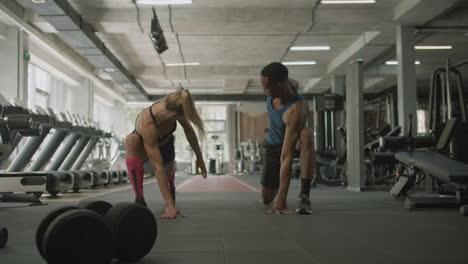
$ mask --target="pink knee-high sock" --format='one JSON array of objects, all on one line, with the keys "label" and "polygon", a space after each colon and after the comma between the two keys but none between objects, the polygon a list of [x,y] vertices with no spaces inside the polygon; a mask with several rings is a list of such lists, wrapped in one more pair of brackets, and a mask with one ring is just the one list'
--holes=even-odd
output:
[{"label": "pink knee-high sock", "polygon": [[168,175],[168,179],[169,189],[172,190],[170,191],[175,190],[175,174],[172,173]]},{"label": "pink knee-high sock", "polygon": [[144,198],[143,185],[144,169],[143,165],[144,161],[142,159],[136,158],[127,158],[126,160],[126,164],[128,172],[129,177],[132,184],[135,195],[135,197],[139,197]]}]

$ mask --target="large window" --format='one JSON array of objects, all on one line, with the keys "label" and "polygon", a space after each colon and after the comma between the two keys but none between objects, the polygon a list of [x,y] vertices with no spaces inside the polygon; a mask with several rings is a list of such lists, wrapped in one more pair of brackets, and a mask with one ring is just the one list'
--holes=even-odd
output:
[{"label": "large window", "polygon": [[28,107],[34,108],[35,106],[39,106],[43,108],[51,107],[53,109],[57,112],[65,112],[72,109],[72,87],[62,80],[34,64],[29,64],[28,69]]},{"label": "large window", "polygon": [[425,134],[427,133],[426,122],[426,111],[424,110],[417,110],[417,133],[420,134]]},{"label": "large window", "polygon": [[227,160],[229,157],[229,148],[225,145],[228,143],[227,124],[226,125],[227,117],[227,109],[226,105],[198,105],[198,110],[201,117],[204,122],[206,129],[206,139],[202,143],[202,149],[204,154],[207,161],[211,158],[215,158],[217,156],[217,152],[216,145],[223,145],[224,153],[224,160]]},{"label": "large window", "polygon": [[28,79],[29,90],[28,105],[30,107],[39,106],[45,108],[50,106],[50,84],[51,82],[49,73],[34,65],[35,64],[30,64],[28,70]]}]

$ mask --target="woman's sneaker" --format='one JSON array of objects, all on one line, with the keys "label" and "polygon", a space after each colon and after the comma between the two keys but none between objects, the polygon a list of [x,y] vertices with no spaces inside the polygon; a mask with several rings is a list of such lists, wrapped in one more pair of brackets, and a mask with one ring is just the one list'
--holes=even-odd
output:
[{"label": "woman's sneaker", "polygon": [[296,210],[297,213],[303,215],[307,215],[312,214],[310,198],[306,195],[302,194],[300,194],[298,198],[299,202],[298,208]]}]

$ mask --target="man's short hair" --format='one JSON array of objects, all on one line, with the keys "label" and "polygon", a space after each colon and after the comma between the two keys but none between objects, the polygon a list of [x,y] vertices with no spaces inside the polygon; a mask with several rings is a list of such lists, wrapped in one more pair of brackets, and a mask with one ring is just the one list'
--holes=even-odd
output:
[{"label": "man's short hair", "polygon": [[268,77],[269,82],[274,83],[282,83],[288,80],[288,70],[282,63],[278,62],[272,62],[263,68],[261,72],[261,76]]}]

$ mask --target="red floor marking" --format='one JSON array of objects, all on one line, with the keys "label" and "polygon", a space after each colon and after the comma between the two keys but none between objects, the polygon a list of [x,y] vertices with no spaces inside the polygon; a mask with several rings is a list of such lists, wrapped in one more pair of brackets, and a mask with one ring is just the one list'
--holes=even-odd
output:
[{"label": "red floor marking", "polygon": [[209,175],[207,179],[203,179],[202,177],[198,176],[194,176],[183,182],[178,186],[176,188],[177,192],[256,192],[257,189],[238,179],[228,175],[218,176],[213,175]]}]

